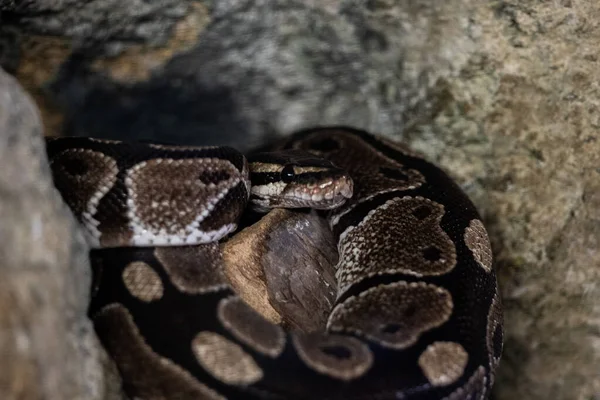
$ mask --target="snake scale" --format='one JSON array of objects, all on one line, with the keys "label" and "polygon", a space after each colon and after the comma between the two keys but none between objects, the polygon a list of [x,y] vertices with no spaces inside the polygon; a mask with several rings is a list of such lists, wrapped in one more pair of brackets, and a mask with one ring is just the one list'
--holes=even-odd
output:
[{"label": "snake scale", "polygon": [[[267,155],[260,173],[250,174],[253,160],[228,147],[190,147],[81,138],[49,138],[46,146],[56,188],[84,227],[90,243],[94,282],[89,312],[100,339],[119,367],[126,393],[133,399],[416,399],[479,400],[488,399],[503,346],[502,310],[488,237],[477,210],[458,186],[440,169],[400,144],[348,127],[322,127],[298,132],[275,147],[283,156]],[[339,260],[336,266],[337,297],[324,332],[288,332],[263,318],[236,295],[223,276],[217,242],[233,232],[250,199],[258,208],[266,208],[269,196],[291,191],[300,208],[325,201],[323,208],[338,243]]]}]

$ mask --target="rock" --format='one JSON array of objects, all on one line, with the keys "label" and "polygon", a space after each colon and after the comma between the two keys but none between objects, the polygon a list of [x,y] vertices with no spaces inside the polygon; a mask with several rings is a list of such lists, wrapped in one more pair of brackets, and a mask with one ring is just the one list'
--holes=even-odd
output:
[{"label": "rock", "polygon": [[46,160],[39,115],[31,100],[14,79],[0,70],[0,232],[0,276],[0,357],[5,361],[0,378],[0,399],[119,399],[119,382],[114,374],[114,370],[96,339],[86,313],[89,296],[90,274],[87,263],[87,249],[68,212],[53,189]]},{"label": "rock", "polygon": [[[169,1],[163,0],[153,9],[144,8],[142,25],[135,5],[116,7],[111,0],[91,2],[84,7],[70,7],[65,3],[60,11],[47,14],[11,14],[5,29],[19,25],[21,62],[15,73],[27,88],[44,99],[43,109],[49,109],[45,121],[52,133],[104,137],[141,138],[190,143],[233,144],[245,150],[268,139],[300,128],[341,122],[389,134],[401,131],[404,125],[431,113],[437,102],[424,99],[428,90],[442,76],[457,75],[473,48],[469,11],[472,7],[469,0],[454,0],[441,3],[430,0],[419,0],[403,8],[386,1],[361,1],[341,2],[338,14],[297,1],[275,0],[213,2],[208,8],[199,2],[191,3],[182,17],[166,17]],[[111,21],[96,15],[110,8]],[[148,36],[135,33],[147,26]]]},{"label": "rock", "polygon": [[[140,17],[134,1],[130,6],[99,0],[80,8],[69,7],[70,0],[29,1],[24,9],[11,1],[2,2],[0,42],[0,63],[10,69],[38,102],[47,133],[149,139],[186,143],[232,144],[243,150],[302,127],[329,124],[353,125],[401,139],[447,169],[468,193],[483,215],[491,237],[504,297],[506,328],[505,353],[496,382],[496,399],[590,399],[600,396],[600,350],[599,219],[600,144],[598,104],[598,50],[600,4],[594,0],[544,2],[508,0],[492,2],[415,0],[411,1],[371,0],[287,1],[282,0],[182,2],[186,10],[178,15],[172,2],[158,1]],[[112,9],[119,18],[108,20],[89,12],[100,9]]]},{"label": "rock", "polygon": [[600,396],[600,284],[600,225],[598,216],[600,189],[600,137],[598,133],[600,119],[596,103],[600,95],[596,45],[600,29],[593,21],[600,15],[600,4],[595,1],[538,3],[532,2],[504,1],[492,6],[481,7],[473,17],[479,24],[477,49],[460,77],[447,80],[450,102],[431,123],[408,133],[409,143],[443,165],[462,185],[482,213],[492,241],[505,311],[505,348],[495,387],[496,400],[523,399],[590,400]]}]

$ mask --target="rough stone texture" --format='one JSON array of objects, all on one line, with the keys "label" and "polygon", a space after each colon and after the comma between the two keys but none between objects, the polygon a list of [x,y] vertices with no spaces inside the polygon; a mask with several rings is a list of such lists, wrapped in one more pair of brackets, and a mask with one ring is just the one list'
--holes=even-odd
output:
[{"label": "rough stone texture", "polygon": [[5,17],[9,23],[13,20],[29,32],[46,35],[66,36],[75,41],[77,45],[94,45],[96,51],[100,50],[108,54],[119,52],[126,44],[145,43],[151,46],[162,43],[168,38],[168,34],[175,21],[186,14],[189,3],[176,0],[155,0],[151,1],[129,0],[126,7],[120,0],[93,0],[82,2],[78,0],[28,0],[5,4],[0,3],[0,10],[5,9]]},{"label": "rough stone texture", "polygon": [[0,378],[0,398],[8,400],[49,399],[119,399],[118,382],[114,375],[107,379],[111,367],[93,332],[91,324],[85,317],[88,302],[90,278],[82,236],[75,230],[73,222],[51,185],[51,179],[45,160],[39,115],[32,102],[15,80],[0,70],[0,222],[0,341],[0,358],[4,361]]},{"label": "rough stone texture", "polygon": [[[430,0],[411,1],[401,8],[393,2],[371,0],[340,2],[340,12],[332,12],[335,3],[313,8],[300,0],[216,1],[208,7],[199,1],[179,1],[187,12],[175,22],[170,16],[177,14],[162,1],[148,2],[142,25],[137,19],[136,2],[120,7],[107,0],[87,2],[85,7],[68,7],[68,1],[47,1],[46,6],[58,10],[46,15],[13,12],[6,17],[5,30],[18,28],[23,37],[19,45],[5,44],[5,64],[13,66],[15,73],[29,90],[43,92],[44,108],[55,108],[44,120],[50,132],[105,137],[129,137],[203,143],[235,144],[244,150],[270,137],[304,127],[341,121],[387,134],[398,132],[404,125],[432,112],[438,102],[421,102],[430,86],[441,76],[457,75],[474,46],[469,18],[470,0],[456,0],[441,2]],[[99,9],[111,9],[111,21],[107,19]],[[147,25],[149,34],[145,36],[135,33]],[[158,31],[172,34],[168,39]],[[54,55],[40,59],[45,52]]]},{"label": "rough stone texture", "polygon": [[491,7],[481,7],[474,17],[480,24],[477,50],[459,78],[448,80],[449,102],[431,125],[420,127],[409,135],[411,144],[445,166],[461,183],[483,214],[492,239],[505,309],[505,350],[495,388],[497,399],[597,399],[600,395],[600,163],[600,132],[598,44],[600,37],[600,2],[570,2],[502,1]]},{"label": "rough stone texture", "polygon": [[[506,310],[506,346],[496,386],[496,399],[594,399],[600,397],[600,212],[600,144],[599,79],[600,4],[595,0],[520,1],[348,0],[315,1],[251,0],[179,1],[186,13],[168,17],[171,2],[144,2],[158,7],[138,20],[134,2],[117,4],[104,0],[86,2],[84,7],[68,7],[69,0],[26,1],[18,8],[13,1],[0,2],[0,8],[11,10],[0,18],[0,63],[12,72],[37,100],[48,133],[121,137],[142,137],[177,142],[234,144],[241,149],[295,129],[316,124],[343,123],[401,137],[452,173],[482,211],[493,243]],[[113,21],[88,13],[109,4],[118,17]],[[139,21],[147,21],[152,37],[133,34]],[[94,28],[80,31],[52,22],[57,19]]]}]

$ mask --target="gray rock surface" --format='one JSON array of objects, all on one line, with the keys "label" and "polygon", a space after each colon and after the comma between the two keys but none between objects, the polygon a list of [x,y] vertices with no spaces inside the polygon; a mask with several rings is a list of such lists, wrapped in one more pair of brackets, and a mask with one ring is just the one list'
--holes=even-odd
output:
[{"label": "gray rock surface", "polygon": [[120,0],[95,0],[82,2],[78,0],[43,0],[25,1],[1,0],[0,9],[13,13],[12,17],[18,18],[18,24],[29,32],[38,34],[64,36],[71,38],[79,45],[95,45],[96,49],[109,53],[118,51],[127,44],[142,42],[152,45],[167,40],[169,30],[176,20],[185,15],[188,3],[177,0],[156,0],[152,1],[130,0],[125,7]]},{"label": "gray rock surface", "polygon": [[504,1],[482,8],[473,16],[480,26],[477,49],[459,77],[447,81],[451,99],[430,125],[419,127],[409,134],[409,143],[443,165],[456,177],[482,212],[492,240],[505,310],[505,350],[495,388],[497,399],[542,399],[587,400],[600,398],[600,191],[600,131],[598,50],[600,3],[594,1],[568,2]]},{"label": "gray rock surface", "polygon": [[14,79],[0,70],[0,239],[0,348],[0,358],[4,360],[0,377],[0,398],[8,400],[51,399],[61,400],[68,399],[119,399],[117,381],[113,375],[107,379],[111,367],[93,332],[91,324],[85,317],[88,302],[90,279],[86,258],[87,250],[70,216],[54,191],[46,162],[39,115],[33,103]]},{"label": "gray rock surface", "polygon": [[[105,137],[142,137],[180,142],[233,144],[244,150],[271,137],[304,127],[340,122],[388,134],[399,132],[405,125],[432,113],[438,102],[424,96],[440,77],[457,75],[474,47],[470,16],[471,0],[454,0],[441,3],[430,0],[411,1],[401,7],[389,1],[361,1],[341,2],[339,12],[330,12],[328,7],[312,7],[301,0],[219,1],[206,6],[198,2],[179,1],[181,7],[187,6],[187,13],[173,25],[173,10],[165,5],[143,14],[144,25],[136,23],[137,9],[134,3],[119,7],[105,0],[89,2],[82,8],[64,7],[50,15],[19,17],[17,21],[23,34],[22,61],[16,73],[34,91],[45,85],[44,101],[54,103],[64,112],[67,122],[55,129],[59,133]],[[134,34],[138,25],[140,30],[148,24],[148,37]],[[111,10],[109,22],[99,10],[100,6]],[[46,77],[39,77],[39,69],[47,71]],[[40,53],[53,53],[40,60]],[[171,40],[165,39],[165,33],[171,33]]]},{"label": "gray rock surface", "polygon": [[[116,4],[105,0],[90,1],[82,8],[67,7],[69,0],[26,1],[19,11],[11,1],[0,3],[0,8],[10,9],[0,29],[0,62],[12,72],[38,103],[47,133],[157,139],[176,142],[233,144],[242,149],[302,127],[327,124],[350,124],[402,139],[445,167],[471,196],[483,215],[493,243],[506,310],[506,344],[495,393],[497,400],[520,399],[590,400],[600,398],[600,196],[599,77],[600,4],[595,0],[569,1],[502,0],[494,2],[413,0],[408,1],[374,0],[286,1],[280,0],[145,2],[154,5],[140,18],[134,2]],[[118,18],[107,19],[89,12],[110,5]],[[136,37],[135,24],[147,23]],[[55,10],[47,13],[32,12],[41,8]]]}]

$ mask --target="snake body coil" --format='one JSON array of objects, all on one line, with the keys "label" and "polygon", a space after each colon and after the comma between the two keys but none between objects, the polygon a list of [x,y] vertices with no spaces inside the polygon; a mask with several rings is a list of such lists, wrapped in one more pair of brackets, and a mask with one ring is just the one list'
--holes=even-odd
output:
[{"label": "snake body coil", "polygon": [[[234,149],[177,147],[76,138],[48,140],[47,147],[56,186],[85,229],[93,249],[95,283],[90,311],[100,338],[120,369],[126,392],[135,399],[397,399],[460,400],[488,398],[502,350],[502,312],[488,235],[476,210],[464,193],[443,171],[398,144],[349,128],[333,127],[301,131],[277,148],[292,154],[303,150],[322,157],[350,173],[354,195],[350,198],[344,177],[309,183],[310,190],[299,189],[296,199],[334,201],[328,220],[338,240],[339,261],[336,267],[337,299],[328,319],[326,333],[290,333],[262,318],[232,292],[221,270],[221,257],[216,241],[234,231],[251,194],[247,160]],[[276,191],[278,175],[285,180],[295,174],[275,161],[252,193],[256,205],[266,206],[264,195]],[[317,187],[328,188],[324,193],[315,191]]]}]

